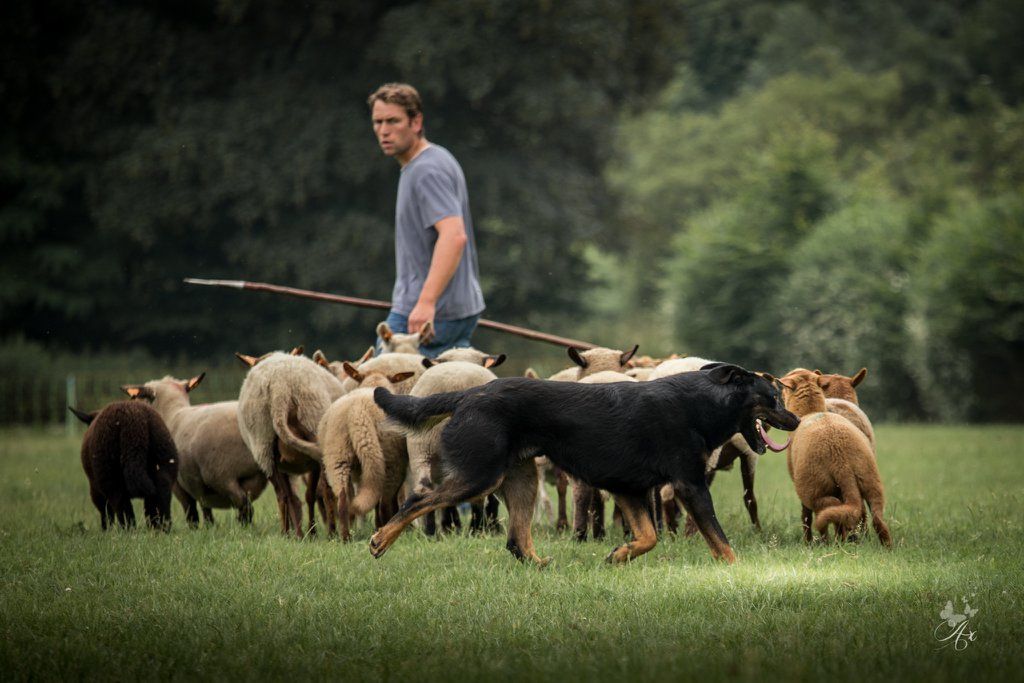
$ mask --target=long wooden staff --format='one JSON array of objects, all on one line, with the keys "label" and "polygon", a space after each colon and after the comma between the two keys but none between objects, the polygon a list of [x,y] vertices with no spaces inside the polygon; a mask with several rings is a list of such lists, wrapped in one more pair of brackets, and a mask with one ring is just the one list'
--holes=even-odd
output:
[{"label": "long wooden staff", "polygon": [[[385,301],[339,295],[265,283],[236,280],[218,280],[191,278],[185,278],[184,283],[191,284],[223,287],[255,291],[261,291],[304,299],[351,305],[359,307],[389,310],[392,304]],[[504,323],[483,319],[479,319],[478,326],[512,334],[526,338],[566,347],[574,347],[580,349],[596,348],[596,344],[559,336]]]}]

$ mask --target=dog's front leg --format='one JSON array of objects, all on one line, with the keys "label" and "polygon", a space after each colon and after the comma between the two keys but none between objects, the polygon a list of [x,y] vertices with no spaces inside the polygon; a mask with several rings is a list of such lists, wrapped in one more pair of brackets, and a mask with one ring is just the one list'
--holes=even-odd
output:
[{"label": "dog's front leg", "polygon": [[723,559],[730,564],[736,561],[735,555],[717,519],[709,489],[704,482],[694,483],[683,481],[679,481],[674,484],[677,493],[688,513],[695,523],[708,544],[714,559]]}]

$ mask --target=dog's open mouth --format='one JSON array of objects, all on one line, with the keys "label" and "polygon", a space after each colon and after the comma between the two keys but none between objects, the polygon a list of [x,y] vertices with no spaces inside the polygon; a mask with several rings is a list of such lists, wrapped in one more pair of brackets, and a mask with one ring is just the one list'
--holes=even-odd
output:
[{"label": "dog's open mouth", "polygon": [[774,452],[780,452],[785,450],[789,445],[792,437],[787,437],[785,443],[780,445],[770,437],[764,427],[762,420],[758,419],[755,421],[759,436],[764,443],[766,447]]}]

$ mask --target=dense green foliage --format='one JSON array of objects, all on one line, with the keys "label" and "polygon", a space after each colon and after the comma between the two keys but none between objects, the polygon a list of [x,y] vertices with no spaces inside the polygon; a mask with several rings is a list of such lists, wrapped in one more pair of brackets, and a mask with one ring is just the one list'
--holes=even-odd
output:
[{"label": "dense green foliage", "polygon": [[863,395],[877,417],[1007,420],[1024,417],[1013,391],[990,391],[992,372],[1010,388],[1024,383],[1021,285],[1024,170],[1024,17],[1013,0],[966,0],[845,2],[704,0],[605,2],[528,0],[343,3],[157,2],[6,2],[0,12],[0,341],[24,338],[49,350],[120,353],[136,348],[158,358],[226,359],[233,350],[256,352],[303,343],[348,358],[362,353],[380,313],[185,286],[183,276],[248,279],[388,299],[393,274],[392,224],[397,168],[374,145],[363,100],[381,81],[408,80],[424,94],[428,137],[456,153],[469,180],[489,317],[625,348],[638,341],[647,353],[689,352],[781,373],[798,364],[849,373],[870,367]]},{"label": "dense green foliage", "polygon": [[[548,523],[534,524],[539,552],[554,559],[544,571],[518,564],[504,548],[504,537],[457,537],[434,541],[409,532],[379,561],[367,553],[368,527],[361,527],[350,546],[318,539],[297,542],[277,534],[274,494],[268,490],[256,503],[255,528],[243,529],[225,511],[216,511],[216,527],[187,530],[176,502],[171,534],[101,532],[78,461],[76,440],[28,431],[0,431],[0,633],[0,662],[6,679],[273,679],[561,681],[632,680],[940,681],[1016,679],[1024,640],[1020,494],[1024,481],[1018,462],[1021,427],[879,427],[879,466],[885,482],[895,549],[885,551],[872,534],[858,544],[805,547],[800,538],[799,508],[782,456],[764,455],[758,468],[757,490],[764,533],[754,533],[743,509],[738,471],[719,475],[712,488],[718,515],[739,556],[732,567],[716,564],[698,538],[664,539],[652,552],[627,566],[611,567],[600,561],[618,538],[580,544],[554,533]],[[962,650],[941,649],[933,634],[945,602],[964,596],[978,612],[969,622],[977,637]]]}]

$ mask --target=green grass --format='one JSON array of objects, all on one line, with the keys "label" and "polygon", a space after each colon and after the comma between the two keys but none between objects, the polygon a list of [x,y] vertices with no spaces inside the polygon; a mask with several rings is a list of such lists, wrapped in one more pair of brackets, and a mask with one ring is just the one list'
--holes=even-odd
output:
[{"label": "green grass", "polygon": [[[877,429],[880,467],[887,488],[888,518],[897,547],[886,552],[872,535],[858,544],[805,547],[800,538],[799,509],[782,454],[762,457],[757,483],[764,533],[753,533],[742,506],[738,472],[720,474],[713,488],[716,508],[740,560],[731,567],[712,562],[703,540],[670,538],[627,567],[602,564],[611,540],[578,545],[536,524],[538,551],[555,559],[544,571],[516,563],[504,549],[504,537],[428,539],[409,532],[379,561],[367,553],[368,528],[361,528],[353,544],[280,537],[272,491],[257,501],[255,528],[243,529],[223,510],[216,527],[189,531],[175,502],[175,529],[168,535],[146,531],[101,533],[78,460],[78,442],[60,434],[21,430],[0,432],[0,659],[5,680],[35,678],[271,678],[551,680],[714,679],[751,680],[948,680],[1022,677],[1024,573],[1021,454],[1024,427],[883,426]],[[976,639],[961,651],[939,649],[933,635],[942,606],[965,595],[979,611],[970,621]]]}]

